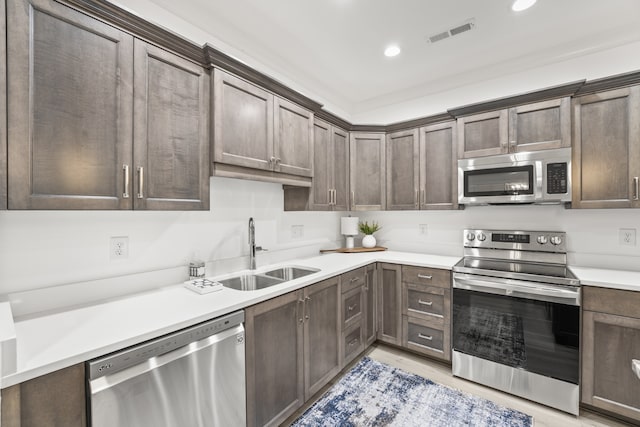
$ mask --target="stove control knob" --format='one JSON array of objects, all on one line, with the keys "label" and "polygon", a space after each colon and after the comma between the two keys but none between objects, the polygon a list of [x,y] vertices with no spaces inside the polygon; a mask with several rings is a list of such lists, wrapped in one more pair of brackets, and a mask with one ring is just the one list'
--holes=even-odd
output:
[{"label": "stove control knob", "polygon": [[562,242],[562,238],[559,236],[553,236],[550,238],[550,242],[554,245],[560,245]]},{"label": "stove control knob", "polygon": [[477,234],[477,237],[476,235],[478,241],[482,241],[481,242],[486,240],[486,235],[483,233],[481,232]]},{"label": "stove control knob", "polygon": [[541,235],[537,237],[537,241],[538,243],[543,245],[547,243],[548,241],[548,237],[544,235]]},{"label": "stove control knob", "polygon": [[468,241],[473,241],[475,239],[475,235],[471,232],[467,233],[466,237]]}]

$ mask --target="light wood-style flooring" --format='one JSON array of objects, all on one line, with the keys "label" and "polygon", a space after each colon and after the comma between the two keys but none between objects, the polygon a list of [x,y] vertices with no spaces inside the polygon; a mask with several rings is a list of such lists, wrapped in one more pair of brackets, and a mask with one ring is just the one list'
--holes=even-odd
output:
[{"label": "light wood-style flooring", "polygon": [[[625,427],[629,425],[582,410],[579,418],[554,409],[462,379],[453,376],[449,367],[420,356],[380,344],[374,344],[365,354],[375,360],[421,376],[443,385],[458,389],[464,392],[490,400],[498,404],[523,412],[533,417],[535,427]],[[289,426],[295,420],[330,388],[341,377],[338,376],[284,423],[283,426]],[[358,360],[356,360],[342,372],[346,373]]]}]

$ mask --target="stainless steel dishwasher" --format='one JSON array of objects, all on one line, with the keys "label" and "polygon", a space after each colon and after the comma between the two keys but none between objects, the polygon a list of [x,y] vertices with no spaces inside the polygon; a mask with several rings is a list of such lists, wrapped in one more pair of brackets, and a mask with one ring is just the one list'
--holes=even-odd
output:
[{"label": "stainless steel dishwasher", "polygon": [[239,311],[116,353],[87,362],[90,421],[91,427],[176,427],[246,426],[245,370],[244,311]]}]

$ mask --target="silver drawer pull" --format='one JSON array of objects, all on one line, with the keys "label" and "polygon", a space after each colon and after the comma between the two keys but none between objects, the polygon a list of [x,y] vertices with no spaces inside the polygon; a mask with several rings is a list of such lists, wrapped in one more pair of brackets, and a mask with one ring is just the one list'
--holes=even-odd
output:
[{"label": "silver drawer pull", "polygon": [[634,199],[632,200],[639,200],[640,196],[640,190],[639,177],[635,177],[633,178],[634,184]]},{"label": "silver drawer pull", "polygon": [[431,306],[433,305],[433,301],[424,301],[420,299],[418,300],[418,304],[427,306]]},{"label": "silver drawer pull", "polygon": [[355,338],[355,339],[350,342],[349,342],[348,346],[350,347],[358,343],[359,342],[359,338]]},{"label": "silver drawer pull", "polygon": [[348,306],[348,311],[353,311],[356,307],[358,305],[351,305],[353,306]]},{"label": "silver drawer pull", "polygon": [[418,335],[419,338],[424,339],[429,341],[433,340],[433,337],[431,336],[424,335],[420,333]]},{"label": "silver drawer pull", "polygon": [[356,281],[360,280],[360,277],[355,277],[351,279],[350,278],[350,283],[352,283]]},{"label": "silver drawer pull", "polygon": [[420,278],[430,280],[432,279],[432,275],[430,275],[418,274],[417,277]]},{"label": "silver drawer pull", "polygon": [[139,188],[137,196],[138,199],[143,199],[144,197],[144,192],[143,194],[144,188],[144,167],[140,166],[137,168],[139,180]]},{"label": "silver drawer pull", "polygon": [[632,359],[632,370],[638,378],[639,380],[640,378],[640,360],[634,359]]},{"label": "silver drawer pull", "polygon": [[128,198],[130,197],[129,192],[129,182],[130,178],[129,173],[129,165],[125,164],[123,165],[124,181],[124,191],[122,197],[124,198]]}]

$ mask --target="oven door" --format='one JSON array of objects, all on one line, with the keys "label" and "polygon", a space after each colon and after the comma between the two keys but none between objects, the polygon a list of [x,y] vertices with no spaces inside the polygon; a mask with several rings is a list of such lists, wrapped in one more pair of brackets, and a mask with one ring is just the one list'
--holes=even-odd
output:
[{"label": "oven door", "polygon": [[458,273],[454,273],[453,290],[452,346],[454,351],[532,373],[574,384],[579,383],[579,359],[580,289],[576,288]]}]

